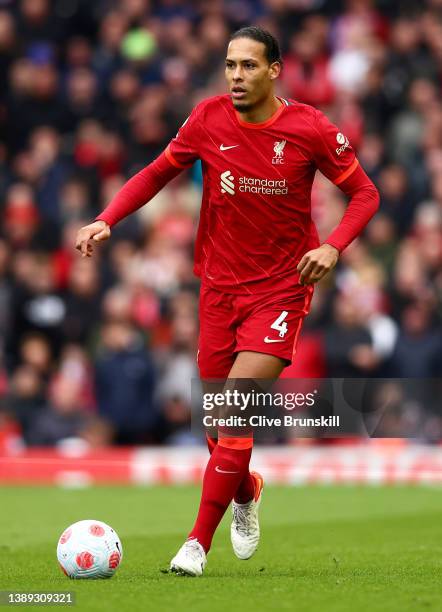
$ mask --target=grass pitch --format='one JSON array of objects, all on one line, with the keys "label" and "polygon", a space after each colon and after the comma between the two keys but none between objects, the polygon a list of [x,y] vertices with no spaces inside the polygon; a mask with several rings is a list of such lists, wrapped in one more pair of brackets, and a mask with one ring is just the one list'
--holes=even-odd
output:
[{"label": "grass pitch", "polygon": [[[0,590],[27,591],[75,591],[77,600],[76,610],[206,612],[287,610],[323,612],[352,611],[434,611],[442,609],[442,511],[442,491],[438,489],[404,487],[382,488],[346,487],[266,487],[261,507],[262,538],[259,550],[250,561],[237,561],[230,547],[228,514],[217,532],[204,577],[184,578],[163,572],[193,523],[199,496],[198,487],[171,486],[144,488],[109,487],[80,490],[4,487],[0,489]],[[94,581],[70,581],[59,570],[55,553],[58,537],[69,524],[84,518],[103,520],[113,526],[123,541],[124,561],[112,580]]]}]

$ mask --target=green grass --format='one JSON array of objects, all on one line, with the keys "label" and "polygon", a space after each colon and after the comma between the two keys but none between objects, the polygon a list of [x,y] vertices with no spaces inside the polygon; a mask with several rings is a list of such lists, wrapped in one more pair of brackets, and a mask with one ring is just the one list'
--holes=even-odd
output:
[{"label": "green grass", "polygon": [[[267,487],[261,508],[262,542],[254,558],[246,562],[237,560],[231,551],[226,517],[216,535],[203,578],[184,578],[162,572],[192,525],[199,496],[198,487],[170,487],[144,488],[105,487],[82,490],[66,490],[51,488],[1,488],[0,493],[0,590],[57,591],[70,589],[76,592],[78,610],[233,612],[277,610],[315,611],[436,611],[442,609],[441,585],[442,493],[440,489],[403,487],[385,488],[339,487]],[[122,538],[125,558],[115,577],[106,581],[69,581],[59,570],[55,556],[57,539],[67,525],[83,518],[96,518],[111,524]]]}]

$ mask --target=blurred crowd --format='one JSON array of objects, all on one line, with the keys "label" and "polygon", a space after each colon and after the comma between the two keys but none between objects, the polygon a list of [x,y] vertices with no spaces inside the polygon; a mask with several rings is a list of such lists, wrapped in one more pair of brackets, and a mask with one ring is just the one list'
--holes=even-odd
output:
[{"label": "blurred crowd", "polygon": [[[285,64],[278,93],[321,108],[350,139],[365,170],[380,189],[380,210],[362,237],[343,253],[337,270],[316,288],[314,301],[301,338],[296,361],[285,376],[439,378],[442,372],[441,298],[442,287],[442,0],[210,0],[0,0],[0,441],[20,437],[28,445],[53,445],[74,437],[95,448],[107,444],[194,443],[189,424],[192,411],[190,381],[197,374],[195,357],[198,331],[198,281],[192,276],[192,247],[200,204],[201,172],[198,165],[178,177],[147,206],[115,227],[111,240],[90,259],[81,259],[73,247],[77,229],[93,219],[125,181],[160,154],[199,99],[225,92],[223,68],[229,33],[251,23],[267,27],[281,42]],[[313,189],[313,212],[321,237],[325,237],[340,219],[347,203],[342,193],[319,174]],[[433,440],[442,439],[442,415],[438,405],[419,407],[427,412],[427,428]]]}]

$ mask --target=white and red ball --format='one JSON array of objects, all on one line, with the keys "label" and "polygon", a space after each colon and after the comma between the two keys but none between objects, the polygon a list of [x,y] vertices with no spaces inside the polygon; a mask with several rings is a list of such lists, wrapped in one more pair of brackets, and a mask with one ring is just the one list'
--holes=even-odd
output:
[{"label": "white and red ball", "polygon": [[106,523],[96,520],[82,520],[71,525],[61,534],[57,548],[57,558],[63,572],[70,578],[108,578],[113,576],[121,562],[123,555],[121,542],[116,532]]}]

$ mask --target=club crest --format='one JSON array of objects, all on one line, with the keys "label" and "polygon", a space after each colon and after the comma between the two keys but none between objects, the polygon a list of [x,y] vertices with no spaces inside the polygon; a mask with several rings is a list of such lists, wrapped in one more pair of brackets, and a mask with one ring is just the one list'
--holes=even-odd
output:
[{"label": "club crest", "polygon": [[286,140],[282,140],[280,141],[275,141],[274,145],[273,150],[275,154],[273,158],[272,159],[272,164],[283,164],[284,162],[284,148],[286,144]]}]

